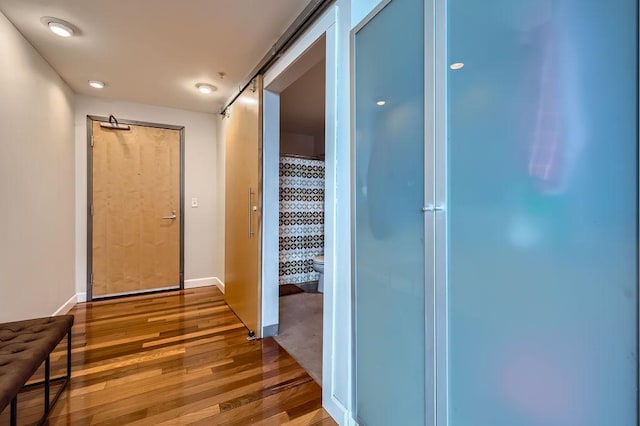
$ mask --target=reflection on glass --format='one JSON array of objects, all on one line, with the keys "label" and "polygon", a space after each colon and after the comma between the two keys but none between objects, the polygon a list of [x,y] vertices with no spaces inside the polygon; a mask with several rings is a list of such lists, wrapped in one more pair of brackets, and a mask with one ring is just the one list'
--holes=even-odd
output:
[{"label": "reflection on glass", "polygon": [[448,63],[464,59],[464,71],[448,71],[448,216],[449,374],[449,425],[536,426],[632,426],[637,424],[637,206],[637,1],[631,0],[598,1],[594,0],[497,0],[490,2],[448,0]]},{"label": "reflection on glass", "polygon": [[370,426],[407,425],[423,425],[425,417],[424,326],[424,253],[422,205],[423,195],[424,120],[423,7],[421,0],[394,0],[355,35],[355,214],[356,394],[357,415],[361,423]]}]

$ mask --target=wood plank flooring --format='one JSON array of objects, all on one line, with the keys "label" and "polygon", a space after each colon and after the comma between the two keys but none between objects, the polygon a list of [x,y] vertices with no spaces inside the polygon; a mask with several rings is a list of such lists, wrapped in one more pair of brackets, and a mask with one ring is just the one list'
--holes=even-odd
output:
[{"label": "wood plank flooring", "polygon": [[[197,289],[80,304],[70,312],[76,316],[72,339],[73,367],[72,380],[50,416],[49,425],[287,425],[336,425],[321,405],[321,389],[297,362],[271,338],[257,341],[246,341],[246,329],[225,303],[222,293],[214,286]],[[41,414],[42,390],[35,390],[19,396],[19,424],[33,424]],[[65,370],[64,341],[52,357],[53,374]],[[8,409],[0,415],[0,425],[8,424]]]}]

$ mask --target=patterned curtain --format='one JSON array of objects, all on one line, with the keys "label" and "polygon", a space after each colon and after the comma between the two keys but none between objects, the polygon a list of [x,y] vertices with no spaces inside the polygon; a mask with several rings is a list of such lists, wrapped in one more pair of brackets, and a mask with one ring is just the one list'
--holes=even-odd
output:
[{"label": "patterned curtain", "polygon": [[290,157],[281,157],[280,162],[280,205],[279,228],[279,285],[290,284],[299,284],[319,280],[319,274],[313,270],[313,258],[324,253],[324,200],[325,166],[324,161]]}]

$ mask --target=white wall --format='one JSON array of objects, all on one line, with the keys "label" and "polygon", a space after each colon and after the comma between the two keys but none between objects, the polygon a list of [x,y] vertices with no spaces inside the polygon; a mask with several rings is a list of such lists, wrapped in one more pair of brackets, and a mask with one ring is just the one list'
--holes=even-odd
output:
[{"label": "white wall", "polygon": [[2,56],[0,70],[0,242],[0,322],[47,316],[51,315],[74,295],[74,169],[73,94],[68,86],[0,12],[0,51]]},{"label": "white wall", "polygon": [[335,227],[336,231],[336,256],[334,270],[337,282],[334,297],[336,301],[335,322],[336,359],[340,360],[335,363],[334,380],[335,396],[347,409],[347,421],[352,419],[354,410],[352,398],[353,387],[352,378],[353,367],[352,362],[352,308],[351,255],[352,251],[351,240],[351,166],[353,162],[351,155],[351,46],[351,17],[361,0],[338,0],[338,17],[336,25],[336,57],[334,58],[336,82],[334,89],[336,94],[336,113],[338,120],[335,131],[337,141],[334,154],[337,167],[335,176],[336,220]]},{"label": "white wall", "polygon": [[268,143],[277,140],[281,137],[280,128],[280,95],[264,90],[263,95],[263,175],[262,250],[262,309],[261,313],[262,317],[263,337],[275,334],[279,331],[276,327],[279,323],[279,191],[280,187],[279,168],[280,147],[279,143]]},{"label": "white wall", "polygon": [[[185,237],[185,287],[204,284],[213,284],[224,277],[224,184],[219,177],[219,173],[223,166],[224,156],[218,144],[217,129],[217,119],[213,114],[199,113],[169,108],[77,95],[76,100],[75,127],[76,213],[76,288],[78,293],[86,293],[87,201],[87,115],[106,116],[112,114],[121,119],[185,126]],[[192,208],[190,200],[194,197],[198,198],[198,208]]]},{"label": "white wall", "polygon": [[[315,137],[311,135],[297,133],[281,132],[280,137],[280,151],[283,155],[290,154],[306,156],[315,156],[317,151]],[[322,139],[322,143],[324,143],[324,139]]]}]

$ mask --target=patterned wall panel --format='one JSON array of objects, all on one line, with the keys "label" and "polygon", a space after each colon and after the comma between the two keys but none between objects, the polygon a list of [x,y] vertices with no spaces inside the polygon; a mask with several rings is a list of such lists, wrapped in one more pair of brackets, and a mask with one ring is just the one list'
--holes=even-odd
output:
[{"label": "patterned wall panel", "polygon": [[279,227],[279,279],[280,285],[289,284],[298,284],[318,280],[319,274],[313,270],[313,258],[324,253],[324,199],[325,165],[323,161],[298,158],[294,157],[281,157],[280,162],[280,204]]}]

